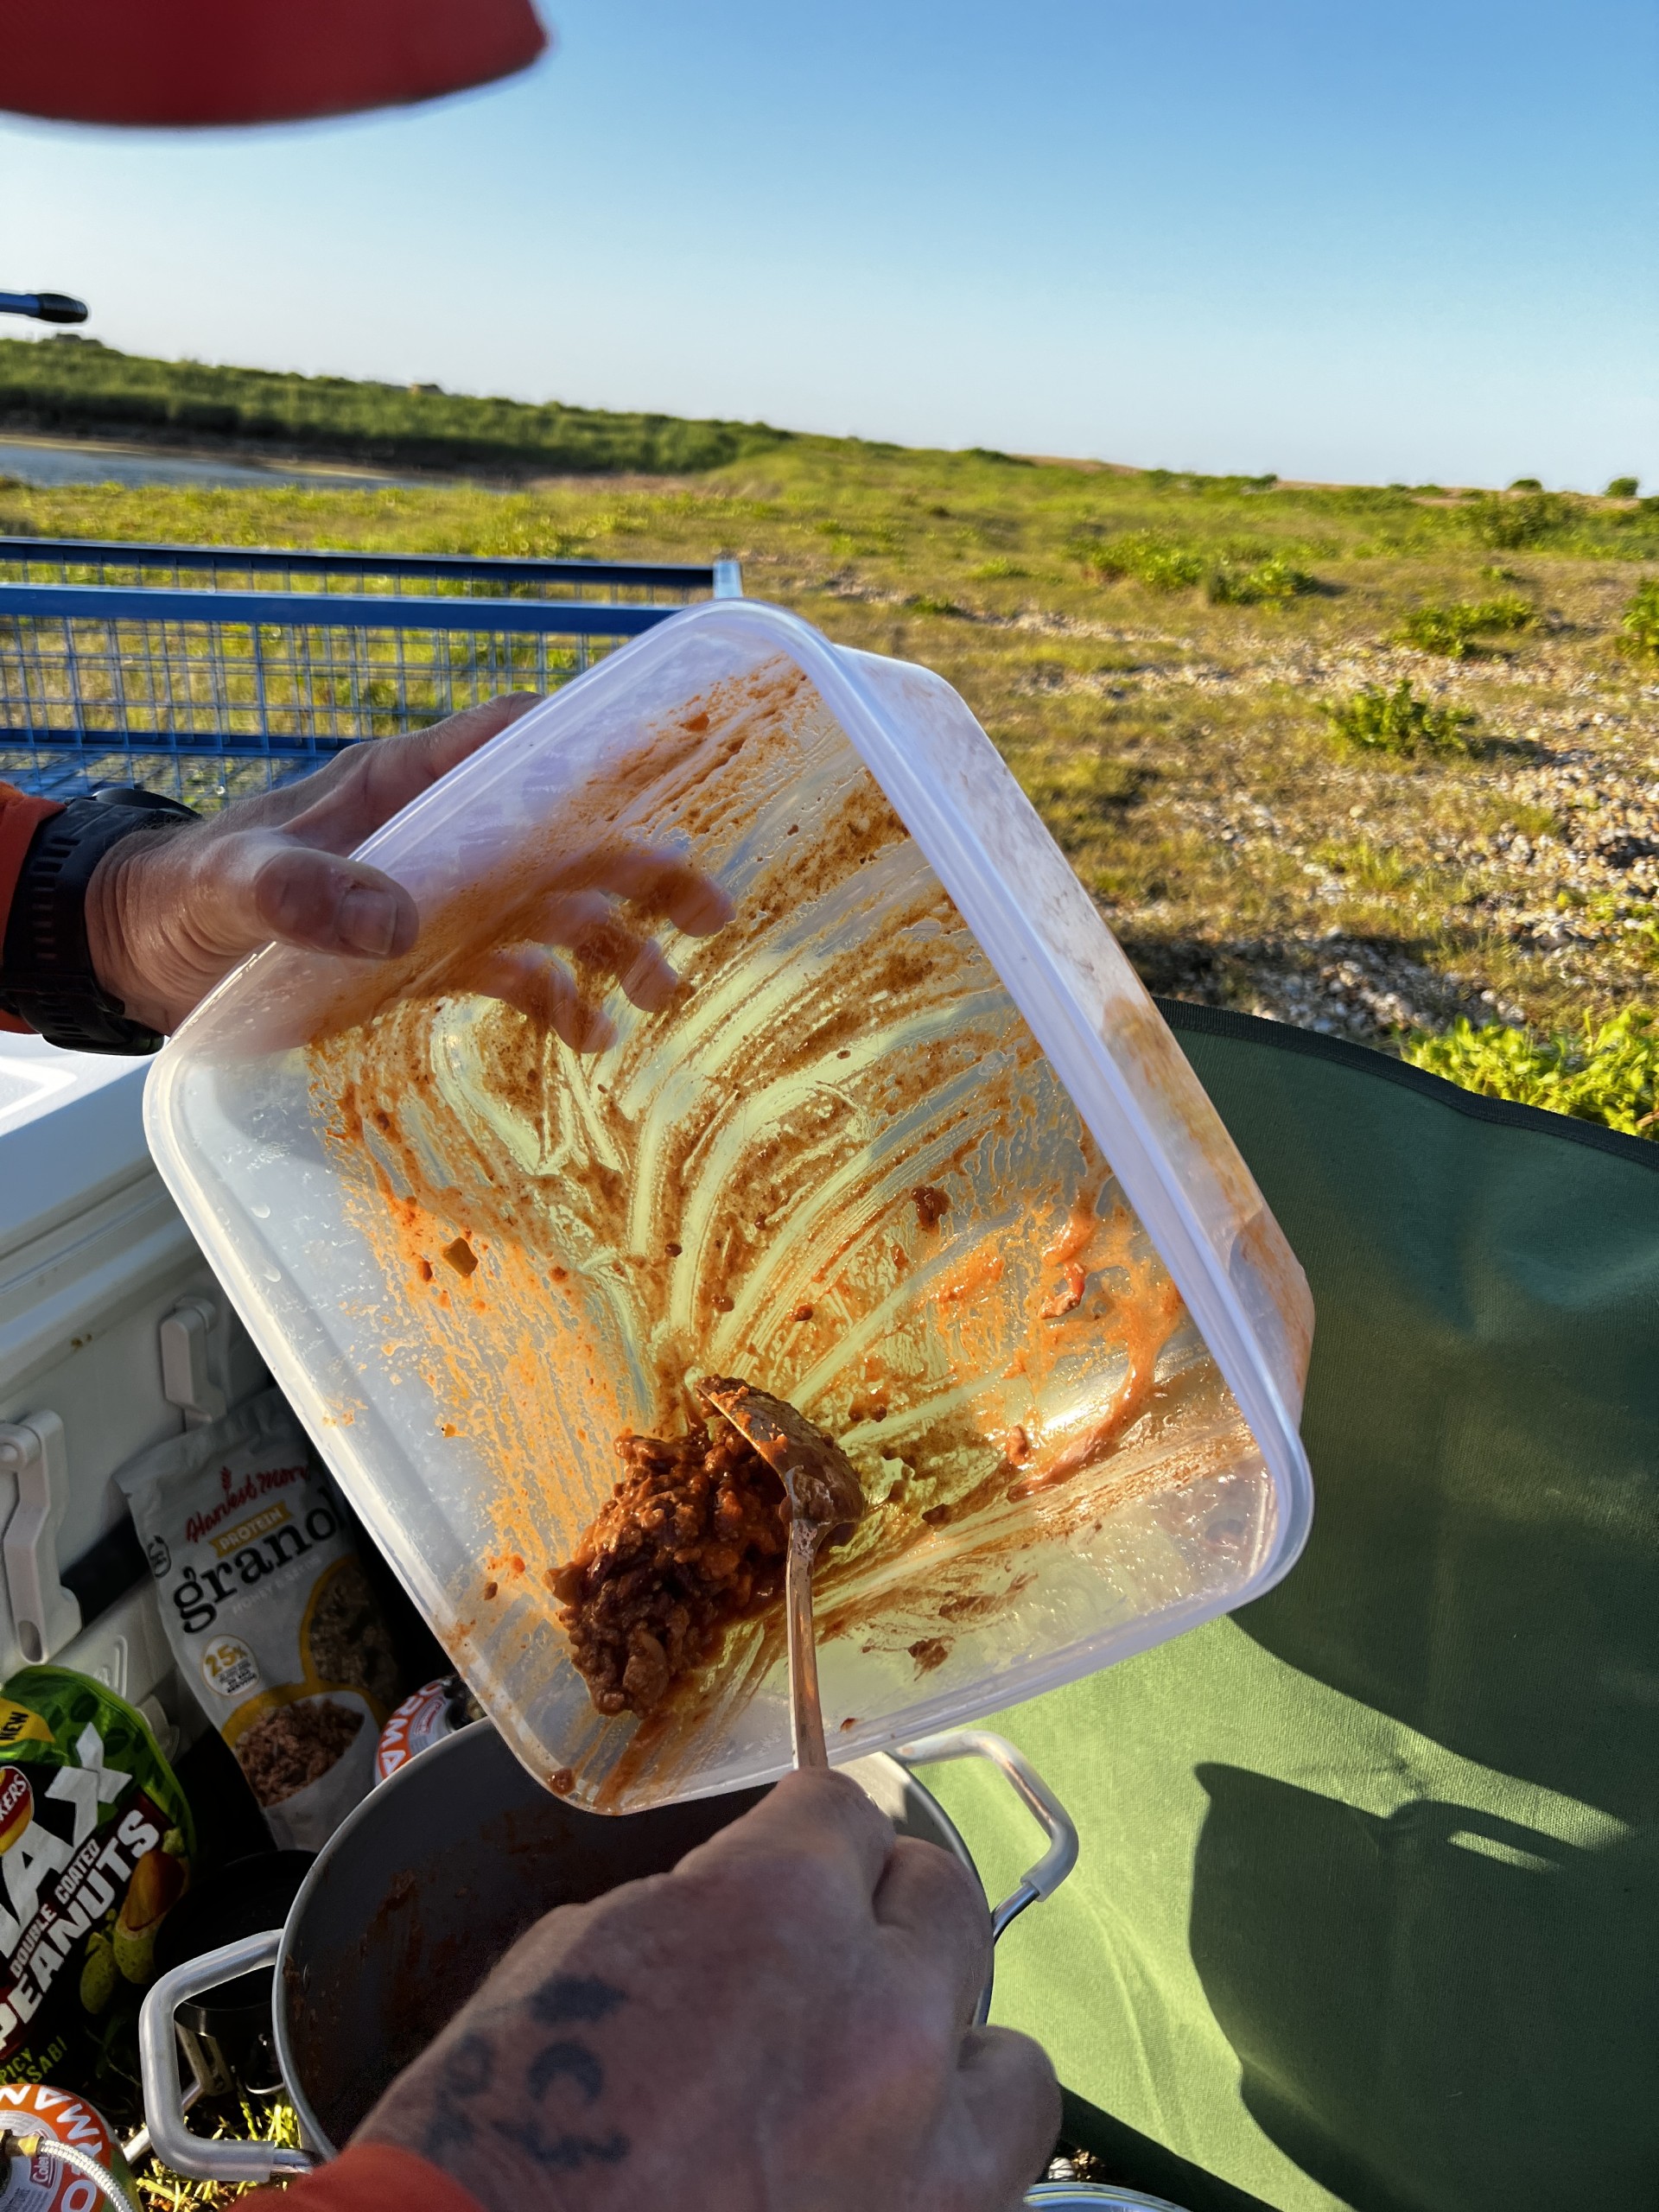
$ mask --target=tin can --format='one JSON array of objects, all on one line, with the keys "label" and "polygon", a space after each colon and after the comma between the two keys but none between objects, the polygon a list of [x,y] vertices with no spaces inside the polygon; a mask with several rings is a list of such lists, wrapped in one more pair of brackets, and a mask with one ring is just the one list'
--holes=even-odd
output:
[{"label": "tin can", "polygon": [[[48,2137],[96,2161],[131,2201],[133,2183],[118,2139],[103,2115],[82,2097],[43,2083],[0,2082],[0,2125],[16,2137]],[[0,2212],[93,2212],[103,2193],[89,2175],[57,2158],[44,2147],[33,2156],[12,2156],[0,2177]]]},{"label": "tin can", "polygon": [[427,1683],[395,1709],[381,1734],[376,1757],[375,1782],[378,1785],[429,1746],[482,1716],[482,1709],[472,1697],[460,1675],[452,1674]]}]

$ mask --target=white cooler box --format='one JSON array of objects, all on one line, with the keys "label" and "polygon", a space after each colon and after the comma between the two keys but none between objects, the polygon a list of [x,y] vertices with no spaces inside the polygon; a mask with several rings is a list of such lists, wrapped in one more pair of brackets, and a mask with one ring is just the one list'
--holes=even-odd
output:
[{"label": "white cooler box", "polygon": [[266,1373],[150,1162],[140,1109],[148,1062],[62,1052],[35,1038],[0,1035],[0,1678],[42,1658],[93,1675],[143,1710],[168,1749],[194,1739],[205,1724],[177,1680],[125,1501],[111,1478],[136,1452],[212,1417],[265,1385]]}]

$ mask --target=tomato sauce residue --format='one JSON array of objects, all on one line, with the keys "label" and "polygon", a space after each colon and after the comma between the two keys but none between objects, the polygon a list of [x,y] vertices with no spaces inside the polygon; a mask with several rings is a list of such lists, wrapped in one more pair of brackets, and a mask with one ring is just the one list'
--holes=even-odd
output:
[{"label": "tomato sauce residue", "polygon": [[[715,1658],[642,1719],[594,1715],[563,1645],[551,1578],[613,1491],[620,1434],[683,1435],[697,1414],[690,1382],[709,1370],[741,1373],[793,1402],[844,1443],[872,1510],[819,1573],[821,1640],[865,1669],[845,1700],[869,1721],[905,1708],[919,1673],[942,1683],[1048,1632],[1052,1581],[1122,1526],[1125,1575],[1165,1573],[1167,1548],[1133,1533],[1149,1499],[1208,1491],[1255,1452],[1171,1282],[1049,1065],[949,898],[802,672],[783,661],[711,685],[473,885],[424,917],[421,942],[378,982],[352,977],[320,1011],[306,1048],[315,1119],[337,1168],[346,1216],[378,1259],[385,1287],[370,1318],[401,1388],[424,1402],[434,1482],[467,1565],[451,1572],[435,1622],[454,1658],[512,1732],[515,1708],[537,1719],[518,1745],[582,1802],[617,1809],[682,1785],[755,1695],[779,1696],[785,1654],[779,1620],[740,1622]],[[683,856],[654,876],[636,860],[643,849]],[[636,1007],[617,986],[617,970],[648,979]]]},{"label": "tomato sauce residue", "polygon": [[1081,1262],[1095,1236],[1098,1224],[1093,1208],[1079,1198],[1061,1230],[1042,1253],[1045,1266],[1058,1271],[1060,1285],[1039,1309],[1041,1318],[1059,1319],[1082,1304],[1088,1271]]}]

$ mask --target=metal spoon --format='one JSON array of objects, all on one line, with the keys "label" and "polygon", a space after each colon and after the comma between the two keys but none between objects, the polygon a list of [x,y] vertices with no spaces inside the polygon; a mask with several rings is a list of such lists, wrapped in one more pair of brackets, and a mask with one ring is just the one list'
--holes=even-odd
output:
[{"label": "metal spoon", "polygon": [[816,1554],[825,1539],[840,1540],[862,1516],[867,1506],[856,1471],[836,1444],[791,1405],[739,1378],[707,1376],[697,1386],[700,1395],[737,1429],[781,1478],[790,1503],[790,1540],[787,1558],[786,1602],[794,1752],[797,1768],[829,1766],[818,1687],[812,1606],[812,1573]]}]

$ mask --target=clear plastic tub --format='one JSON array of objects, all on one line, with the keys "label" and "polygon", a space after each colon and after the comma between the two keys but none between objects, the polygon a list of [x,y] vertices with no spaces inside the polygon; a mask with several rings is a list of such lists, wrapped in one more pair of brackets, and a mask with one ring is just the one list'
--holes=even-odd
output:
[{"label": "clear plastic tub", "polygon": [[[1303,1275],[1213,1109],[1087,895],[960,697],[922,668],[841,650],[780,609],[728,601],[678,615],[534,709],[363,849],[415,893],[423,920],[416,952],[385,972],[270,948],[236,973],[167,1046],[149,1078],[147,1127],[162,1171],[300,1417],[454,1660],[531,1770],[582,1802],[617,1811],[758,1782],[785,1770],[791,1745],[780,1620],[734,1629],[711,1674],[646,1720],[600,1719],[569,1660],[547,1580],[611,1491],[619,1433],[682,1430],[690,1376],[740,1372],[798,1402],[845,1442],[874,1506],[855,1539],[820,1569],[823,1699],[835,1755],[849,1758],[981,1715],[1152,1644],[1256,1595],[1287,1569],[1306,1535],[1312,1491],[1296,1427],[1313,1317]],[[668,1003],[642,1013],[604,974],[633,957],[619,927],[653,936],[682,981]],[[666,902],[709,935],[680,932],[641,853],[677,855],[720,887]],[[577,1052],[541,1015],[610,1025],[611,1042]]]}]

